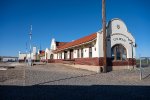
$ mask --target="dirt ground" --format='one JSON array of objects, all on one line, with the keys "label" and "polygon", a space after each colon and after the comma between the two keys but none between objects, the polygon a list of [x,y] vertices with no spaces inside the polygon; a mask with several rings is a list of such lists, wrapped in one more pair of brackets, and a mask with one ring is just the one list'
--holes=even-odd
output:
[{"label": "dirt ground", "polygon": [[137,100],[150,100],[150,87],[149,68],[148,68],[142,72],[144,72],[143,76],[143,80],[140,80],[140,71],[137,69],[131,70],[127,70],[113,71],[106,73],[97,73],[90,71],[73,68],[69,66],[61,64],[40,64],[33,66],[26,66],[26,64],[22,63],[1,63],[0,66],[4,66],[8,70],[0,70],[0,94],[1,100],[11,100],[14,98],[17,100],[27,99],[32,100],[39,100],[43,99],[50,100],[84,100],[82,99],[91,100],[97,100],[101,98],[108,100],[116,99],[120,100],[128,100],[128,99],[132,100],[136,99]]}]

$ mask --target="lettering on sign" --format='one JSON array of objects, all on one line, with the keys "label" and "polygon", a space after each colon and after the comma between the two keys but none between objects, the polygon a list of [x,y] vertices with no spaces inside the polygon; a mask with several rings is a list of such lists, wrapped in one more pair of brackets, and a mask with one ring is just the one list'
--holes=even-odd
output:
[{"label": "lettering on sign", "polygon": [[114,41],[119,41],[117,40],[121,41],[126,42],[126,40],[122,38],[113,38]]}]

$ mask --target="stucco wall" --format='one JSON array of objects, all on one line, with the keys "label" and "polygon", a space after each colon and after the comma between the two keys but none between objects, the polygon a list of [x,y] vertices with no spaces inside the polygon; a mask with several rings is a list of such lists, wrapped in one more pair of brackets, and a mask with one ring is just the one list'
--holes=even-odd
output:
[{"label": "stucco wall", "polygon": [[[119,44],[123,45],[126,49],[127,53],[127,60],[123,61],[114,61],[110,62],[111,65],[116,66],[125,66],[129,64],[130,66],[130,62],[135,62],[135,59],[134,59],[136,54],[134,44],[135,46],[135,40],[132,35],[128,30],[125,24],[122,20],[118,19],[113,19],[108,23],[107,28],[107,40],[107,58],[110,59],[111,59],[111,49],[114,45]],[[99,61],[99,65],[102,66],[103,64],[103,33],[101,29],[98,33],[97,31],[97,37],[95,41],[95,43],[92,47],[92,58],[97,58],[96,62],[98,59]],[[94,62],[94,60],[90,58],[89,57],[89,44],[84,44],[84,45],[72,48],[73,50],[74,48],[73,55],[74,59],[75,57],[75,62],[86,62],[83,60],[87,60],[87,62],[89,61]],[[70,56],[70,52],[68,48],[67,53],[67,58],[68,60]],[[83,48],[83,58],[81,58],[81,48]],[[62,51],[62,59],[64,59],[64,51]],[[54,54],[54,59],[57,59],[57,54]],[[54,40],[52,40],[52,44],[50,45],[54,45],[55,44]],[[77,57],[78,52],[77,51],[79,48],[79,57]],[[130,61],[129,58],[131,59],[133,58],[134,60]],[[60,59],[59,54],[58,55],[58,59]],[[84,64],[88,64],[90,63],[86,63]],[[57,61],[59,62],[62,60]],[[132,42],[134,43],[131,43]]]},{"label": "stucco wall", "polygon": [[18,60],[19,59],[20,60],[24,60],[24,59],[26,56],[25,52],[24,54],[22,54],[20,52]]},{"label": "stucco wall", "polygon": [[[126,49],[127,53],[127,58],[135,58],[135,49],[134,44],[135,46],[135,40],[132,35],[133,34],[129,33],[125,24],[122,20],[118,19],[113,19],[108,23],[107,34],[107,38],[108,36],[107,41],[107,57],[111,57],[111,49],[114,45],[119,44],[123,45]],[[133,41],[133,45],[132,43]]]}]

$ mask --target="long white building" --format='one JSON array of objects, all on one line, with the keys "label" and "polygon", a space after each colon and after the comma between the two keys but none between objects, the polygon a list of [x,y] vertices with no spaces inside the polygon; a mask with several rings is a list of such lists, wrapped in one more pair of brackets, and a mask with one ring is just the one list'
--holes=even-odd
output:
[{"label": "long white building", "polygon": [[[60,42],[56,41],[53,37],[49,50],[48,47],[45,51],[45,59],[50,63],[67,63],[85,65],[93,65],[95,69],[96,70],[102,66],[103,66],[103,60],[104,56],[103,51],[103,33],[101,29],[100,31],[93,33],[89,35],[73,41],[69,42]],[[131,68],[136,64],[135,57],[136,53],[135,51],[136,45],[135,40],[131,33],[128,31],[127,27],[123,21],[117,18],[110,20],[107,26],[106,33],[107,31],[107,40],[106,38],[107,44],[107,60],[108,64],[107,65],[107,69],[111,70],[118,69],[124,69]],[[89,69],[90,66],[86,67],[88,68],[82,68],[85,69]]]}]

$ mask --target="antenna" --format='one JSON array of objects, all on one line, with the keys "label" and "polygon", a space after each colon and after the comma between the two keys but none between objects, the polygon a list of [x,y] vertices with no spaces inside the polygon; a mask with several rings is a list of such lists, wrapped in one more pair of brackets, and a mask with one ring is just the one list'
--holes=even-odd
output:
[{"label": "antenna", "polygon": [[30,32],[29,33],[30,39],[31,41],[32,33],[32,26],[31,24]]},{"label": "antenna", "polygon": [[27,63],[27,41],[26,44],[26,56],[25,63]]},{"label": "antenna", "polygon": [[31,52],[31,45],[32,33],[32,25],[31,25],[29,34],[30,40],[30,54],[29,65],[31,66],[32,65]]},{"label": "antenna", "polygon": [[27,41],[26,43],[26,52],[27,50]]},{"label": "antenna", "polygon": [[42,49],[41,46],[41,42],[40,45],[40,51]]}]

